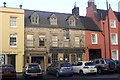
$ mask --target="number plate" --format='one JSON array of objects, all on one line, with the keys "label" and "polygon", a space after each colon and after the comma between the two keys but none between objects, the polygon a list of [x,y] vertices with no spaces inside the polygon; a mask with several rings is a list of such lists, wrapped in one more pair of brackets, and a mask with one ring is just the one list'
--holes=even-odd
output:
[{"label": "number plate", "polygon": [[90,72],[95,72],[95,70],[90,70]]},{"label": "number plate", "polygon": [[12,72],[4,72],[4,74],[10,74]]},{"label": "number plate", "polygon": [[66,70],[72,70],[70,69],[63,69]]},{"label": "number plate", "polygon": [[31,74],[31,76],[37,76],[37,74]]}]

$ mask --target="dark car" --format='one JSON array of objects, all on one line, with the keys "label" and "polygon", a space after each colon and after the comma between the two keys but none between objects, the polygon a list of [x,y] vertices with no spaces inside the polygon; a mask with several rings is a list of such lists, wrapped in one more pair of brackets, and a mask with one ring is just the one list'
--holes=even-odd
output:
[{"label": "dark car", "polygon": [[73,74],[73,68],[71,64],[66,62],[56,62],[52,64],[50,64],[52,65],[47,68],[47,73],[49,74],[53,74],[57,76],[55,77],[59,77],[61,75],[68,75],[72,76]]},{"label": "dark car", "polygon": [[106,72],[114,72],[116,68],[116,64],[114,60],[112,59],[107,59],[99,58],[101,59],[96,59],[92,60],[96,65],[98,75],[99,74]]},{"label": "dark car", "polygon": [[8,64],[1,64],[0,67],[0,77],[3,79],[12,79],[12,80],[16,79],[16,72],[13,66],[14,65]]},{"label": "dark car", "polygon": [[116,72],[120,73],[120,61],[119,60],[115,60],[116,64]]},{"label": "dark car", "polygon": [[43,72],[42,74],[41,67],[38,63],[28,63],[28,65],[27,63],[25,67],[23,67],[23,76],[26,78],[31,78],[34,77],[32,78],[39,77],[37,78],[41,77],[42,79]]}]

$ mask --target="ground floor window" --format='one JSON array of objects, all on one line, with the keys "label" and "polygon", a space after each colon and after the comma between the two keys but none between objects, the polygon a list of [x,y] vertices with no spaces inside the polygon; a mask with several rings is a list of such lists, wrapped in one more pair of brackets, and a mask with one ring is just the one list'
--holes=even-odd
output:
[{"label": "ground floor window", "polygon": [[52,62],[54,62],[58,61],[58,54],[56,53],[57,54],[52,54]]},{"label": "ground floor window", "polygon": [[82,59],[82,55],[81,54],[77,54],[77,61],[81,61]]},{"label": "ground floor window", "polygon": [[76,56],[77,55],[73,54],[71,56],[71,62],[72,64],[76,63]]},{"label": "ground floor window", "polygon": [[69,62],[69,54],[64,54],[64,60],[65,62]]},{"label": "ground floor window", "polygon": [[117,60],[118,60],[118,50],[112,50],[112,59]]}]

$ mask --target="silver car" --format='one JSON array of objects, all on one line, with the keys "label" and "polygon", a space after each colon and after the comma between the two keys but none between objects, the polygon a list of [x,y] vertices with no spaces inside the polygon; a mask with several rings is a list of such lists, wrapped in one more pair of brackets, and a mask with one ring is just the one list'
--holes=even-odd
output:
[{"label": "silver car", "polygon": [[66,62],[56,62],[52,64],[50,64],[52,65],[47,68],[47,74],[53,74],[57,76],[55,77],[59,77],[61,75],[68,75],[72,76],[73,74],[73,68],[71,64]]},{"label": "silver car", "polygon": [[32,77],[41,77],[42,79],[42,74],[43,74],[41,70],[41,66],[37,63],[28,63],[28,65],[27,63],[25,67],[23,67],[23,75],[25,78]]}]

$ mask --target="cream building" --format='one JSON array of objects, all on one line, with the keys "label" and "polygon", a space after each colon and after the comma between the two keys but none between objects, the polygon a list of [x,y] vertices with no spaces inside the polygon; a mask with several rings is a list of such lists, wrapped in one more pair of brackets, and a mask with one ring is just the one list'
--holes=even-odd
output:
[{"label": "cream building", "polygon": [[15,68],[17,72],[22,72],[22,67],[24,63],[23,64],[24,60],[24,10],[22,9],[13,8],[9,8],[5,6],[4,7],[0,7],[0,64],[12,64]]}]

